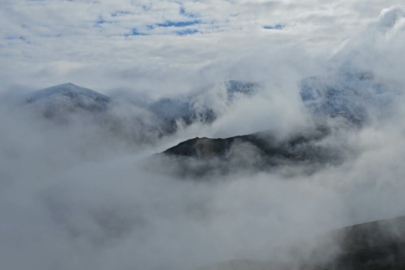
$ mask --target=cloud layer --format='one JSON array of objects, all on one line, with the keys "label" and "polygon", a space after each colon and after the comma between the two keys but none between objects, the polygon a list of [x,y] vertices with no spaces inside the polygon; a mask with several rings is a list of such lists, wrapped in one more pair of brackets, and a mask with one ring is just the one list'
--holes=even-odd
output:
[{"label": "cloud layer", "polygon": [[[106,1],[45,1],[1,0],[0,28],[0,127],[0,269],[191,269],[228,259],[290,259],[287,247],[297,241],[347,225],[405,214],[404,205],[404,102],[403,49],[405,45],[404,10],[393,1],[251,1]],[[338,75],[343,71],[361,70],[373,75],[373,82],[361,84],[369,92],[381,84],[396,93],[389,117],[375,117],[362,128],[344,125],[336,118],[324,122],[338,130],[326,142],[356,153],[352,158],[336,166],[327,165],[312,173],[297,174],[297,168],[288,165],[277,171],[257,172],[239,170],[237,162],[227,175],[214,175],[208,182],[189,177],[180,180],[169,170],[161,174],[167,164],[151,160],[150,156],[185,139],[197,136],[225,137],[267,130],[281,137],[312,127],[315,120],[301,101],[298,82],[315,74],[325,80],[355,93],[353,83],[339,82],[350,78]],[[212,105],[222,114],[212,125],[193,124],[165,137],[156,136],[146,148],[143,140],[115,136],[100,125],[76,114],[67,125],[56,124],[16,104],[20,97],[32,90],[70,81],[127,101],[114,108],[113,114],[135,138],[153,137],[144,126],[157,124],[155,119],[134,103],[143,101],[149,105],[163,97],[186,96],[209,85],[231,79],[259,83],[262,87],[260,93],[248,99],[238,99],[229,107],[215,97],[216,91],[208,92],[208,96],[195,96],[195,104]],[[142,121],[132,121],[134,116],[142,116]]]},{"label": "cloud layer", "polygon": [[[2,63],[1,78],[4,86],[18,85],[34,89],[67,82],[71,82],[105,92],[117,88],[129,88],[136,91],[150,91],[156,94],[162,93],[183,92],[194,86],[243,76],[252,79],[264,76],[263,68],[270,74],[278,65],[273,61],[303,61],[308,65],[310,61],[297,57],[308,52],[319,54],[328,53],[376,19],[381,10],[395,4],[395,0],[382,3],[378,1],[312,1],[304,3],[293,1],[79,1],[45,1],[3,0],[1,12],[0,55]],[[273,59],[274,54],[290,55],[292,50],[294,54],[288,59]],[[239,68],[240,65],[250,65],[249,72]],[[178,32],[189,35],[179,36]],[[257,58],[263,60],[257,64]]]}]

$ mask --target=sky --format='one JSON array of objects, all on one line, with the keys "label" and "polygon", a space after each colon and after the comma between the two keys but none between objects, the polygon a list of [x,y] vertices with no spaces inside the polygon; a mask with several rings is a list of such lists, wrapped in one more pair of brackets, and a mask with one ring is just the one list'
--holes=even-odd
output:
[{"label": "sky", "polygon": [[[300,68],[300,73],[316,73],[321,71],[312,69],[311,64],[328,60],[335,51],[379,18],[380,12],[385,8],[398,5],[398,1],[361,0],[357,1],[253,1],[209,0],[195,1],[141,0],[137,1],[109,0],[88,1],[82,0],[63,1],[55,0],[1,0],[0,17],[0,59],[1,63],[0,76],[3,87],[22,87],[33,90],[63,83],[70,82],[105,93],[112,90],[125,89],[132,91],[148,92],[157,95],[184,92],[202,85],[229,79],[260,80],[265,76],[263,69],[268,73],[278,69],[278,61]],[[250,65],[249,72],[240,65]],[[278,55],[283,55],[282,59],[273,59]]]}]

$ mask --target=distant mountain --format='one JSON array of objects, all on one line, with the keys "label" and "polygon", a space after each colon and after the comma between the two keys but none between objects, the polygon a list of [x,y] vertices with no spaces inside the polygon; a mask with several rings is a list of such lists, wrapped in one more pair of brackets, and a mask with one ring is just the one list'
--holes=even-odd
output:
[{"label": "distant mountain", "polygon": [[297,161],[302,161],[322,158],[317,155],[319,149],[311,148],[309,144],[320,139],[325,134],[318,134],[318,136],[297,136],[281,142],[277,140],[269,134],[262,132],[253,134],[241,136],[237,136],[223,139],[198,138],[190,139],[164,151],[163,153],[167,155],[190,157],[194,157],[200,159],[205,159],[215,157],[221,157],[226,158],[232,148],[238,144],[246,143],[255,147],[266,157],[282,160]]},{"label": "distant mountain", "polygon": [[[290,270],[296,269],[309,270],[388,270],[401,270],[405,269],[405,217],[399,217],[397,218],[377,221],[351,226],[333,231],[324,235],[320,239],[315,239],[315,249],[310,250],[314,243],[310,244],[302,244],[294,248],[294,252],[296,261],[283,262],[281,258],[279,261],[237,260],[222,262],[209,266],[198,269],[201,270],[275,270],[279,269]],[[310,254],[305,258],[297,259],[299,253]]]},{"label": "distant mountain", "polygon": [[163,133],[159,125],[159,121],[149,112],[128,102],[113,99],[107,96],[90,89],[67,83],[37,91],[29,95],[24,98],[24,104],[26,108],[30,109],[30,113],[37,113],[41,116],[46,118],[57,124],[83,124],[87,127],[96,127],[105,132],[99,136],[104,136],[110,139],[114,138],[122,142],[126,142],[132,145],[137,142],[147,145],[156,141],[159,136]]},{"label": "distant mountain", "polygon": [[148,109],[163,121],[164,129],[169,132],[173,132],[177,130],[179,124],[186,126],[197,123],[209,124],[213,122],[219,117],[238,99],[251,97],[259,91],[260,85],[256,83],[236,81],[237,80],[231,80],[209,86],[199,91],[186,96],[181,96],[173,98],[164,98],[156,101],[149,105]]},{"label": "distant mountain", "polygon": [[330,131],[325,127],[320,127],[311,131],[305,131],[301,133],[281,140],[275,138],[270,132],[263,132],[221,139],[199,138],[190,139],[164,151],[162,155],[168,157],[172,157],[174,163],[172,167],[180,166],[186,175],[188,173],[203,176],[215,170],[225,173],[229,170],[248,168],[252,168],[262,170],[267,170],[276,167],[286,165],[309,165],[307,169],[311,170],[315,166],[329,164],[337,164],[343,161],[343,150],[335,148],[321,142],[329,135]]},{"label": "distant mountain", "polygon": [[396,93],[385,85],[377,80],[372,72],[359,71],[348,68],[342,68],[342,69],[323,76],[316,76],[307,78],[301,81],[300,86],[300,94],[304,103],[315,116],[322,117],[342,117],[354,123],[359,124],[369,120],[373,117],[378,118],[390,114],[390,105],[395,97]]},{"label": "distant mountain", "polygon": [[[320,238],[320,244],[313,252],[309,259],[313,261],[317,260],[322,264],[325,269],[336,269],[353,270],[362,269],[366,270],[405,269],[405,217],[400,217],[389,219],[355,225],[336,230]],[[324,258],[326,250],[335,250],[335,255],[328,259]]]},{"label": "distant mountain", "polygon": [[50,117],[59,112],[82,110],[91,112],[98,111],[104,111],[111,100],[110,98],[90,89],[80,87],[71,83],[66,83],[37,91],[29,95],[25,99],[25,103],[43,110],[46,116]]},{"label": "distant mountain", "polygon": [[[39,110],[46,118],[66,118],[68,113],[77,112],[95,113],[104,112],[116,114],[120,111],[119,107],[128,112],[138,111],[143,113],[138,117],[142,118],[147,113],[149,118],[155,118],[153,125],[148,127],[147,122],[142,124],[143,128],[150,130],[155,129],[163,135],[175,132],[179,126],[186,126],[196,123],[210,124],[223,114],[235,101],[241,98],[247,98],[255,94],[260,87],[258,84],[231,80],[213,85],[211,85],[201,90],[185,96],[179,96],[171,98],[163,98],[153,102],[122,102],[126,97],[115,100],[90,89],[85,88],[69,83],[55,86],[37,91],[25,97],[24,104],[28,105]],[[137,117],[135,115],[131,115],[132,119]],[[137,122],[146,122],[139,119]]]}]

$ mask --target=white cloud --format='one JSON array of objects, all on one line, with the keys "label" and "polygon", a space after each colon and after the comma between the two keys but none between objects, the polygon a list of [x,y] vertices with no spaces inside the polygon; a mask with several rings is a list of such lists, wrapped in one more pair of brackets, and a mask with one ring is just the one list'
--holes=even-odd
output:
[{"label": "white cloud", "polygon": [[[353,36],[371,22],[376,20],[380,11],[393,3],[374,1],[312,1],[301,2],[295,1],[148,1],[44,1],[2,0],[0,22],[2,26],[0,33],[0,56],[3,66],[0,74],[4,87],[16,84],[38,88],[69,81],[101,91],[106,91],[116,87],[131,88],[138,91],[146,88],[168,93],[164,86],[186,90],[192,85],[226,79],[223,75],[216,78],[200,78],[201,74],[215,66],[229,66],[236,59],[247,59],[254,54],[265,58],[273,53],[262,48],[296,44],[312,54],[327,53],[343,41]],[[183,27],[160,27],[156,25],[168,22],[199,22]],[[66,70],[52,69],[61,62],[70,62],[72,68]],[[264,25],[285,25],[282,30],[265,30]],[[175,36],[176,32],[190,34],[183,36]],[[145,36],[130,35],[134,33],[149,34]]]},{"label": "white cloud", "polygon": [[398,21],[403,19],[405,16],[405,10],[399,6],[394,6],[396,7],[393,7],[382,10],[380,17],[380,22],[381,26],[386,27],[393,27]]},{"label": "white cloud", "polygon": [[[404,214],[404,187],[403,98],[398,96],[399,111],[389,121],[376,123],[361,130],[335,134],[327,143],[339,145],[341,139],[358,155],[340,166],[326,167],[310,175],[295,175],[289,168],[273,173],[239,173],[207,183],[181,181],[139,168],[139,159],[150,152],[191,136],[231,136],[269,129],[283,134],[308,122],[298,95],[297,82],[304,78],[346,65],[372,71],[378,80],[402,92],[405,84],[403,73],[405,37],[403,7],[390,8],[396,1],[358,0],[326,1],[322,0],[296,1],[141,0],[51,1],[0,0],[0,94],[0,211],[2,219],[0,237],[5,244],[0,245],[0,266],[14,269],[186,269],[224,259],[269,256],[287,241],[345,225]],[[131,147],[95,126],[76,119],[75,125],[59,127],[26,114],[19,108],[8,108],[8,101],[23,90],[33,90],[69,81],[105,93],[116,90],[147,95],[149,99],[195,90],[212,83],[231,79],[260,82],[264,91],[249,100],[240,100],[225,110],[223,117],[209,127],[198,125],[161,141],[146,153],[136,151],[137,141]],[[137,108],[116,107],[116,118],[129,119],[142,114],[142,121],[125,125],[132,132],[143,134],[142,125],[157,124],[153,117]],[[194,34],[180,36],[173,33],[179,29],[197,30]],[[264,29],[265,24],[272,26],[282,24],[283,29]],[[183,27],[172,23],[192,21],[199,21]],[[157,26],[170,21],[171,27]],[[152,163],[154,169],[165,165]],[[133,35],[135,30],[146,35]]]}]

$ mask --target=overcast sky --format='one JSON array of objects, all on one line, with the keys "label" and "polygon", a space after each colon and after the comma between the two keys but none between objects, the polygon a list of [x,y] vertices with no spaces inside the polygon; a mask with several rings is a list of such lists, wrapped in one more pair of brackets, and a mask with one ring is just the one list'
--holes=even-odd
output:
[{"label": "overcast sky", "polygon": [[[228,79],[261,80],[257,71],[266,69],[268,62],[288,62],[290,53],[294,54],[291,65],[298,65],[303,62],[307,65],[306,55],[317,56],[324,60],[372,23],[378,20],[382,9],[397,5],[399,1],[363,0],[310,0],[306,1],[224,0],[71,0],[0,0],[0,77],[3,87],[24,87],[34,90],[61,83],[70,82],[102,92],[124,88],[132,90],[165,93],[184,91],[194,86]],[[256,65],[258,69],[240,69],[241,65]],[[308,73],[317,72],[309,69]]]}]

